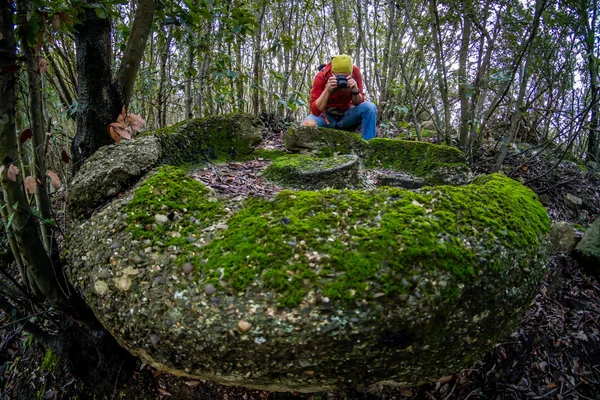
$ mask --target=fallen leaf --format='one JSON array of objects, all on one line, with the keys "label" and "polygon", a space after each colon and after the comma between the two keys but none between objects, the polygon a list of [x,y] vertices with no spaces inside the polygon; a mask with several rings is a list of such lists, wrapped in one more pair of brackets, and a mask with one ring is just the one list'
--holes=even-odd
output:
[{"label": "fallen leaf", "polygon": [[7,172],[7,175],[8,179],[14,182],[15,182],[18,174],[19,174],[19,170],[16,166],[11,164]]},{"label": "fallen leaf", "polygon": [[21,133],[19,137],[20,143],[23,143],[32,138],[32,130],[29,128],[28,128],[21,132]]},{"label": "fallen leaf", "polygon": [[127,122],[135,132],[140,132],[146,125],[146,121],[142,118],[134,113],[130,113],[127,117],[126,120]]},{"label": "fallen leaf", "polygon": [[167,396],[172,396],[172,394],[171,394],[165,390],[161,388],[158,388],[158,391],[162,394],[160,395]]},{"label": "fallen leaf", "polygon": [[50,177],[51,181],[51,185],[55,190],[59,189],[62,184],[60,179],[56,173],[50,170],[47,170],[47,176]]},{"label": "fallen leaf", "polygon": [[198,386],[201,382],[199,381],[186,381],[185,383],[187,386],[194,387]]},{"label": "fallen leaf", "polygon": [[131,137],[130,133],[127,128],[121,123],[115,122],[117,123],[111,123],[110,125],[119,136],[126,139],[131,139]]},{"label": "fallen leaf", "polygon": [[116,132],[113,128],[113,127],[109,125],[108,127],[108,131],[111,138],[117,143],[118,143],[122,140],[121,138]]},{"label": "fallen leaf", "polygon": [[36,190],[37,186],[37,182],[36,178],[32,176],[29,176],[25,178],[24,183],[25,188],[28,194],[34,194]]},{"label": "fallen leaf", "polygon": [[412,397],[413,394],[411,390],[405,388],[401,388],[399,391],[401,395],[405,396],[406,397]]},{"label": "fallen leaf", "polygon": [[548,390],[556,388],[557,386],[556,384],[551,382],[552,383],[548,383],[546,386],[546,387]]}]

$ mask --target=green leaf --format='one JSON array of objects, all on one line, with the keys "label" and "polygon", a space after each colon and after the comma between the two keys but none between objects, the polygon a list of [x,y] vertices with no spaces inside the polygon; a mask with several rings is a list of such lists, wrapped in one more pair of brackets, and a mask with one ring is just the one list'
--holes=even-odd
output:
[{"label": "green leaf", "polygon": [[11,227],[15,214],[14,212],[10,214],[8,221],[6,225],[6,230],[7,230]]},{"label": "green leaf", "polygon": [[57,227],[55,220],[51,219],[43,219],[42,222],[46,225],[48,225],[52,227]]}]

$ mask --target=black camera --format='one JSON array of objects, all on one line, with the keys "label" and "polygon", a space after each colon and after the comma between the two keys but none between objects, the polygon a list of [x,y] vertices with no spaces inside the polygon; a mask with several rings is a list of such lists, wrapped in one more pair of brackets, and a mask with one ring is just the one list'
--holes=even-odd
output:
[{"label": "black camera", "polygon": [[347,81],[346,75],[338,75],[336,76],[337,84],[337,88],[342,89],[347,89],[348,86]]}]

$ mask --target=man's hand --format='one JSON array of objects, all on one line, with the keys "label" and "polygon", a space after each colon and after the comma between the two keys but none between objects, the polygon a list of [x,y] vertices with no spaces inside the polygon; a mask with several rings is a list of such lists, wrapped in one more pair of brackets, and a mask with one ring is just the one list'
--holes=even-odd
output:
[{"label": "man's hand", "polygon": [[352,95],[354,95],[360,93],[356,80],[351,76],[353,75],[348,75],[347,78],[348,89]]},{"label": "man's hand", "polygon": [[329,92],[329,93],[333,93],[337,87],[337,80],[335,76],[330,76],[326,83],[325,88],[325,90]]}]

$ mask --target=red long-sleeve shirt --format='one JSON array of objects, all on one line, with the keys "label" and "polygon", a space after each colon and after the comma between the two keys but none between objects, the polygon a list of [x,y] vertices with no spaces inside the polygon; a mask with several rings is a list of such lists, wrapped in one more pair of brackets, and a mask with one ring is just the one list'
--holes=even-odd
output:
[{"label": "red long-sleeve shirt", "polygon": [[[310,108],[312,114],[317,116],[322,114],[324,112],[318,109],[315,103],[325,89],[326,83],[329,77],[333,75],[332,71],[331,62],[315,76],[311,91]],[[349,90],[337,90],[330,94],[326,107],[326,109],[331,108],[338,108],[342,110],[346,110],[352,106],[352,96]],[[364,100],[364,93],[362,77],[359,68],[354,65],[352,75],[356,82],[363,102]]]}]

